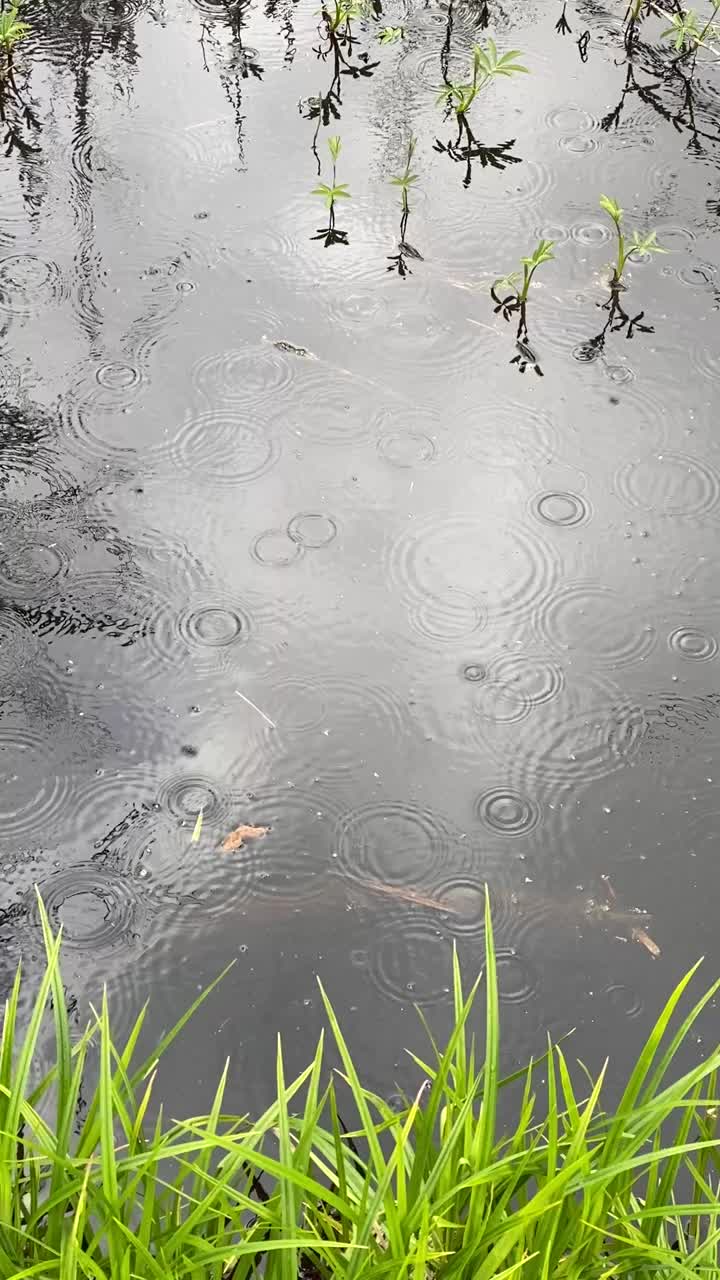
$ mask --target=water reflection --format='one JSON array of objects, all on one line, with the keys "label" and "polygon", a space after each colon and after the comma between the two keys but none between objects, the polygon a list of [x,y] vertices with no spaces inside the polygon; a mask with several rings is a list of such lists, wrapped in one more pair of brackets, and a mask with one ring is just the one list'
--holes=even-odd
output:
[{"label": "water reflection", "polygon": [[[720,612],[713,551],[720,505],[720,471],[712,408],[720,361],[713,332],[718,246],[706,188],[714,179],[717,100],[707,67],[648,51],[650,27],[622,34],[598,8],[583,10],[585,66],[555,33],[578,35],[573,9],[510,14],[491,2],[385,14],[405,35],[382,45],[375,10],[327,4],[319,16],[307,4],[197,1],[185,9],[85,2],[60,24],[39,13],[29,82],[15,77],[42,129],[16,118],[37,154],[12,143],[0,207],[0,320],[6,347],[0,427],[0,927],[5,959],[41,957],[34,883],[68,933],[68,992],[82,1008],[93,984],[109,976],[128,1009],[159,986],[171,1012],[235,955],[244,969],[204,1044],[203,1073],[245,1037],[264,1062],[264,1034],[306,1037],[318,971],[386,1084],[393,1074],[414,1000],[445,1017],[453,945],[473,977],[483,942],[485,884],[490,886],[511,1049],[536,1051],[545,1028],[586,1021],[582,1050],[598,1051],[593,1018],[622,1053],[628,1018],[643,1026],[660,987],[706,944],[716,964],[712,929]],[[608,235],[591,213],[607,173],[674,251],[665,271],[636,268],[644,310],[607,277]],[[534,76],[496,84],[472,117],[466,104],[435,154],[437,82],[462,88],[482,31],[527,49]],[[557,262],[526,299],[494,287],[495,322],[486,295],[499,253],[522,254],[540,225],[553,228]],[[318,207],[307,150],[311,133],[329,216],[310,244]],[[619,102],[599,125],[596,100],[618,81]],[[229,850],[227,836],[244,825],[268,832]],[[632,336],[632,366],[611,359],[610,346]],[[689,338],[682,355],[670,344],[668,315]],[[512,144],[480,142],[518,134],[527,158],[519,168]],[[265,1087],[243,1060],[241,1089]],[[638,929],[663,948],[655,966]],[[341,118],[343,151],[325,149]],[[450,157],[467,184],[448,182]]]}]

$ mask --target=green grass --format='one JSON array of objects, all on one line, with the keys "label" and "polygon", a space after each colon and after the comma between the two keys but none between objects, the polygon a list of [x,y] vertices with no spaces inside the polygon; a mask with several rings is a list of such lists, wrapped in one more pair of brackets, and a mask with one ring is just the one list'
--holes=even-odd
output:
[{"label": "green grass", "polygon": [[[54,937],[42,912],[48,964],[26,1027],[18,1026],[19,972],[6,1006],[0,1054],[0,1277],[172,1280],[237,1280],[262,1275],[271,1280],[359,1280],[502,1279],[720,1277],[718,1188],[717,1085],[720,1050],[678,1077],[675,1056],[719,984],[687,1006],[693,971],[679,983],[661,1012],[613,1111],[602,1109],[605,1070],[593,1081],[555,1045],[510,1080],[499,1077],[500,1021],[492,932],[488,910],[485,974],[467,994],[455,965],[455,1028],[441,1049],[430,1036],[426,1060],[416,1059],[418,1091],[397,1111],[362,1084],[330,1003],[323,992],[329,1027],[342,1067],[326,1071],[322,1038],[310,1065],[296,1080],[287,1081],[278,1043],[275,1101],[258,1119],[229,1115],[224,1108],[225,1072],[207,1114],[178,1121],[166,1118],[152,1095],[158,1060],[192,1015],[195,1005],[145,1061],[136,1061],[144,1010],[123,1044],[113,1038],[106,996],[83,1034],[73,1042],[67,1019],[60,968],[60,939]],[[54,1065],[39,1085],[31,1081],[49,1016],[54,1021]],[[485,1026],[481,1050],[471,1035],[470,1016],[480,988],[484,994]]]}]

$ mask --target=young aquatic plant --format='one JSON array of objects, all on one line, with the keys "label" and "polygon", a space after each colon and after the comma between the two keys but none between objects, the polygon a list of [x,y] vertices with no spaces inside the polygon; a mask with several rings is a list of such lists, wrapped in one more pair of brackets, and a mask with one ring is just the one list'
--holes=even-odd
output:
[{"label": "young aquatic plant", "polygon": [[379,31],[378,35],[378,39],[381,44],[393,44],[405,38],[405,28],[402,26],[395,27],[391,26],[386,26]]},{"label": "young aquatic plant", "polygon": [[354,38],[351,25],[353,21],[361,20],[368,16],[368,7],[364,0],[326,0],[320,11],[320,16],[327,35],[336,37],[341,43],[352,42]]},{"label": "young aquatic plant", "polygon": [[610,217],[616,229],[617,243],[617,253],[609,283],[609,294],[605,302],[598,305],[609,314],[600,331],[576,348],[575,357],[584,362],[592,362],[603,354],[607,335],[624,331],[627,338],[631,339],[636,332],[649,333],[655,332],[653,326],[643,322],[645,314],[644,309],[632,316],[623,306],[622,295],[628,290],[623,278],[626,266],[632,259],[646,253],[667,253],[665,249],[657,243],[655,230],[641,236],[635,229],[630,243],[626,239],[623,228],[623,211],[613,198],[603,195],[599,204]]},{"label": "young aquatic plant", "polygon": [[516,50],[510,50],[500,56],[493,40],[489,38],[485,49],[479,44],[474,45],[468,80],[463,82],[447,81],[438,92],[437,101],[446,111],[454,113],[458,127],[456,141],[445,144],[436,141],[435,149],[449,154],[452,159],[466,162],[466,174],[464,185],[469,185],[471,178],[471,161],[479,158],[484,168],[487,164],[501,169],[518,159],[510,154],[514,139],[497,146],[487,146],[477,141],[467,117],[478,95],[497,77],[509,77],[522,73],[527,74],[529,69],[515,60],[522,55]]},{"label": "young aquatic plant", "polygon": [[658,244],[655,230],[649,232],[642,237],[637,230],[633,230],[632,239],[628,244],[623,228],[623,211],[612,197],[601,195],[600,206],[610,217],[615,227],[617,239],[617,255],[613,270],[612,287],[619,290],[622,286],[623,274],[627,264],[633,257],[638,257],[644,254],[664,254],[668,251]]},{"label": "young aquatic plant", "polygon": [[412,273],[407,258],[422,261],[422,255],[407,240],[407,227],[410,213],[409,192],[418,179],[418,174],[412,171],[411,167],[417,142],[416,138],[410,137],[407,148],[405,166],[402,172],[390,179],[391,184],[398,187],[401,192],[401,213],[399,233],[398,254],[389,256],[388,271],[396,270],[401,279]]},{"label": "young aquatic plant", "polygon": [[[496,311],[502,310],[505,316],[507,310],[514,311],[526,303],[531,282],[538,267],[546,262],[554,260],[553,250],[555,242],[541,238],[532,255],[520,258],[520,262],[523,268],[522,280],[519,271],[496,279],[490,289],[491,295],[497,304]],[[510,290],[510,295],[502,300],[496,295],[499,288]]]},{"label": "young aquatic plant", "polygon": [[4,129],[3,140],[6,157],[16,149],[23,157],[27,157],[39,149],[28,140],[27,129],[39,130],[40,124],[16,78],[14,59],[15,48],[31,32],[31,27],[19,17],[23,0],[15,0],[10,5],[0,0],[0,125]]},{"label": "young aquatic plant", "polygon": [[337,200],[351,198],[347,183],[337,183],[337,163],[341,150],[341,140],[339,136],[334,136],[328,139],[328,146],[332,163],[332,184],[320,183],[313,189],[312,194],[319,196],[323,199],[329,211],[328,227],[319,229],[313,239],[323,239],[326,248],[334,244],[348,245],[348,236],[347,232],[337,229],[335,222],[335,204]]},{"label": "young aquatic plant", "polygon": [[22,0],[15,0],[16,2],[0,10],[0,46],[6,58],[11,54],[14,47],[30,33],[31,29],[30,25],[19,18],[20,9],[22,4]]},{"label": "young aquatic plant", "polygon": [[720,9],[720,0],[711,0],[712,13],[707,20],[701,20],[695,10],[690,9],[672,13],[653,5],[654,9],[667,18],[670,24],[661,34],[661,38],[671,41],[676,52],[684,56],[696,52],[701,47],[711,48],[713,52],[718,53],[712,43],[720,33],[714,23]]},{"label": "young aquatic plant", "polygon": [[437,101],[453,110],[458,118],[466,117],[477,96],[495,77],[502,76],[508,77],[521,73],[528,73],[528,68],[514,60],[522,55],[519,50],[511,50],[499,56],[493,39],[489,38],[485,50],[479,43],[473,46],[470,81],[463,83],[448,83],[439,91]]},{"label": "young aquatic plant", "polygon": [[522,272],[513,272],[504,277],[497,278],[490,287],[490,293],[495,304],[495,314],[501,312],[505,320],[509,321],[516,313],[519,319],[516,334],[516,354],[510,362],[517,365],[521,373],[530,365],[539,376],[543,376],[538,359],[530,343],[527,322],[527,303],[530,286],[535,272],[543,263],[554,260],[553,250],[555,241],[541,239],[532,254],[521,258]]},{"label": "young aquatic plant", "polygon": [[398,175],[393,176],[390,180],[391,184],[401,188],[401,205],[403,213],[407,214],[409,210],[408,193],[410,189],[418,180],[418,174],[411,171],[412,162],[418,139],[411,137],[408,143],[404,170]]}]

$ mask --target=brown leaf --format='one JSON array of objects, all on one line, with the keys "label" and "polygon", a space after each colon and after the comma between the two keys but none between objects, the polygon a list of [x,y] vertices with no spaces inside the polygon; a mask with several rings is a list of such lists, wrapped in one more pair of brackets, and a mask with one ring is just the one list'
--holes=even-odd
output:
[{"label": "brown leaf", "polygon": [[631,936],[633,940],[637,942],[647,950],[654,959],[658,957],[662,954],[660,948],[645,930],[638,927],[633,927]]},{"label": "brown leaf", "polygon": [[247,825],[241,824],[226,837],[221,846],[222,851],[229,852],[235,851],[241,848],[246,840],[258,839],[268,834],[271,829],[270,827]]}]

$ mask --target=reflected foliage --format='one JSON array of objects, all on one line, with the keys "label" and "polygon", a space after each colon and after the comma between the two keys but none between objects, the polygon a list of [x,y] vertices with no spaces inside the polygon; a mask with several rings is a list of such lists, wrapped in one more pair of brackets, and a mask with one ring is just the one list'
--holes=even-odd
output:
[{"label": "reflected foliage", "polygon": [[575,353],[577,359],[589,363],[594,361],[603,354],[608,333],[625,333],[626,338],[631,339],[636,332],[653,333],[655,327],[644,322],[645,313],[643,309],[632,317],[622,304],[622,295],[627,292],[626,287],[613,278],[608,297],[604,303],[597,303],[600,308],[608,313],[607,318],[600,331],[580,346]]},{"label": "reflected foliage", "polygon": [[321,42],[313,49],[319,60],[330,64],[331,78],[327,89],[305,100],[300,107],[306,119],[317,121],[311,148],[316,159],[318,175],[322,169],[317,143],[321,127],[328,127],[331,122],[340,118],[342,104],[341,77],[348,76],[354,80],[371,77],[379,64],[378,60],[372,61],[368,52],[354,53],[358,39],[353,24],[371,15],[379,17],[382,8],[379,4],[373,8],[347,0],[334,0],[331,6],[323,6],[318,31]]}]

